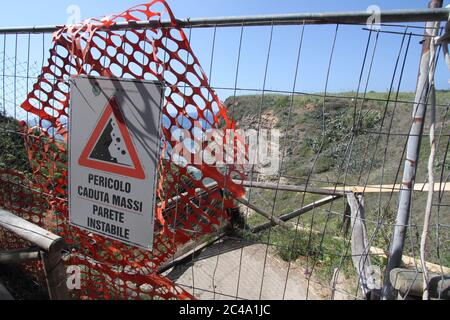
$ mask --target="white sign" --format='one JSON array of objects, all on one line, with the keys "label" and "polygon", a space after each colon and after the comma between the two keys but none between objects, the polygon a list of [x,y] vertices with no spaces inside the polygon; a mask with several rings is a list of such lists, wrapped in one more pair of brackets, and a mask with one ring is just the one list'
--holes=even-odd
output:
[{"label": "white sign", "polygon": [[153,242],[156,182],[161,140],[160,131],[162,100],[162,87],[159,82],[137,81],[131,80],[87,77],[81,76],[71,82],[69,153],[69,215],[71,224],[93,233],[97,234],[148,250],[152,250]]}]

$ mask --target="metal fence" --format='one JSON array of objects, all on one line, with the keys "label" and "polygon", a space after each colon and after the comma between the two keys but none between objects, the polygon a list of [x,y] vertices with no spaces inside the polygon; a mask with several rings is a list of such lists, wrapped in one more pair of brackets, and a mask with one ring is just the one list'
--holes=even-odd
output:
[{"label": "metal fence", "polygon": [[[227,107],[227,112],[242,128],[257,130],[278,130],[280,134],[279,170],[270,175],[262,174],[263,167],[246,167],[246,196],[235,200],[237,207],[230,215],[231,223],[199,237],[193,237],[160,265],[157,273],[171,281],[194,297],[204,299],[356,299],[378,298],[390,275],[387,264],[399,252],[389,252],[394,230],[400,228],[407,240],[401,244],[400,261],[391,262],[391,267],[404,267],[412,270],[416,279],[421,279],[420,242],[429,188],[427,164],[430,151],[429,126],[418,120],[417,110],[428,104],[429,87],[419,103],[414,95],[423,39],[431,38],[423,21],[447,21],[449,12],[447,9],[409,10],[382,13],[382,24],[366,25],[371,13],[310,14],[275,16],[177,20],[209,79],[209,85]],[[0,93],[1,170],[27,171],[29,180],[37,173],[28,169],[26,151],[18,144],[25,135],[16,121],[23,121],[30,127],[52,125],[20,107],[52,55],[52,34],[60,28],[46,27],[0,29],[1,64]],[[448,112],[450,97],[445,81],[448,71],[442,57],[441,47],[437,48],[430,61],[436,61],[435,102],[436,157],[433,166],[436,180],[426,258],[429,271],[444,278],[450,267],[449,203],[447,198],[449,170],[448,156],[449,142]],[[95,32],[106,36],[111,31],[125,37],[129,33],[173,29],[173,24],[152,22],[119,23]],[[406,224],[398,220],[399,195],[412,189]],[[415,163],[412,185],[405,187],[401,178],[406,159]],[[417,159],[408,158],[408,144],[417,137],[418,152]],[[98,278],[99,286],[117,285],[113,275]],[[117,295],[100,295],[98,290],[96,298],[136,298],[119,290]],[[14,201],[3,190],[2,207]],[[419,123],[419,134],[411,134],[411,129]],[[191,213],[178,207],[180,217]],[[443,35],[446,29],[441,25],[435,31]],[[58,138],[58,132],[49,130],[51,136]],[[67,126],[66,117],[61,124]]]}]

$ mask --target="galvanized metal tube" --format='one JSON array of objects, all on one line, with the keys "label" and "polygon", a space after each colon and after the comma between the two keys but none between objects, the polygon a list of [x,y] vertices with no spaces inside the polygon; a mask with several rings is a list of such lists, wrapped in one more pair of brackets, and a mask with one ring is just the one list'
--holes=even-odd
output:
[{"label": "galvanized metal tube", "polygon": [[[430,66],[430,59],[434,59],[430,53],[431,37],[437,36],[437,29],[434,21],[428,22],[424,38],[417,85],[415,101],[413,113],[413,119],[408,140],[405,165],[402,184],[403,186],[399,196],[399,202],[397,216],[392,240],[390,248],[388,263],[385,274],[385,278],[382,295],[382,298],[388,300],[395,299],[395,293],[389,279],[390,272],[401,265],[402,258],[407,228],[410,218],[412,191],[413,193],[421,141],[424,125],[424,120],[426,112],[430,86],[429,78]],[[442,7],[442,0],[432,0],[429,4],[430,8]]]},{"label": "galvanized metal tube", "polygon": [[[177,20],[177,26],[185,28],[203,28],[216,27],[253,26],[284,25],[309,24],[366,24],[371,17],[373,13],[365,11],[358,11],[356,12],[305,13],[284,14],[245,16],[215,17],[211,18],[189,18]],[[450,12],[450,9],[433,9],[413,10],[409,9],[381,11],[381,23],[402,23],[411,22],[440,21],[447,20]],[[0,28],[0,34],[33,34],[52,33],[62,26],[55,25],[49,25],[47,26],[11,27],[6,27]],[[157,22],[159,21],[143,21],[141,22],[135,22],[117,23],[109,28],[113,30],[119,30],[140,29],[160,27],[174,27],[170,21]]]}]

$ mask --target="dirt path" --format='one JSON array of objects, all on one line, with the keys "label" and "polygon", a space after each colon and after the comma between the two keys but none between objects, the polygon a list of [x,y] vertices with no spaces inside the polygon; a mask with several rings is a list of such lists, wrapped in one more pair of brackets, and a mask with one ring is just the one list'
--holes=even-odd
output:
[{"label": "dirt path", "polygon": [[173,280],[199,299],[206,300],[214,299],[219,300],[236,298],[250,300],[283,300],[316,300],[320,299],[310,286],[309,291],[305,275],[297,268],[292,266],[287,279],[289,264],[276,258],[270,250],[266,256],[267,246],[260,244],[247,245],[239,241],[233,240],[226,240],[208,248],[192,263],[175,269],[167,275]]}]

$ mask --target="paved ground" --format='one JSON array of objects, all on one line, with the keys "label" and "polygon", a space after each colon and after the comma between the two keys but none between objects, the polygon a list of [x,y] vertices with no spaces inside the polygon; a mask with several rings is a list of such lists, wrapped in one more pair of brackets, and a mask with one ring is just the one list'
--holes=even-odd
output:
[{"label": "paved ground", "polygon": [[10,293],[7,290],[3,285],[4,284],[0,283],[0,301],[10,300],[14,300]]},{"label": "paved ground", "polygon": [[250,245],[234,240],[228,240],[210,247],[203,252],[194,262],[172,270],[168,276],[196,297],[204,300],[213,299],[217,300],[238,298],[250,300],[279,300],[283,299],[290,300],[319,299],[311,287],[308,293],[305,275],[297,267],[292,266],[287,280],[289,264],[279,260],[270,251],[266,256],[267,246],[258,244]]}]

